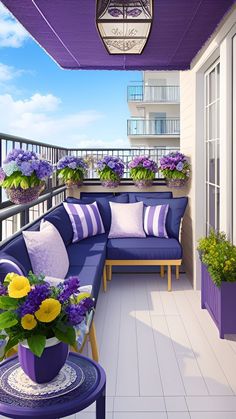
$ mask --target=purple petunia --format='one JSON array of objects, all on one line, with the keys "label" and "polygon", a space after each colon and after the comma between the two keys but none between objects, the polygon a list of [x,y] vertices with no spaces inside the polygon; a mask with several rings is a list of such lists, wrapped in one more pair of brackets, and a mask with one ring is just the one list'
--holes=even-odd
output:
[{"label": "purple petunia", "polygon": [[57,165],[57,169],[60,170],[64,169],[64,168],[68,167],[72,169],[83,169],[83,170],[87,169],[87,163],[83,160],[85,159],[73,156],[64,156],[58,161]]},{"label": "purple petunia", "polygon": [[163,156],[160,160],[160,169],[163,170],[172,170],[170,171],[176,170],[181,172],[184,168],[184,167],[187,163],[187,159],[185,155],[179,152],[173,152]]},{"label": "purple petunia", "polygon": [[62,304],[69,300],[69,299],[73,294],[78,293],[79,283],[79,278],[76,276],[72,276],[67,279],[61,284],[60,283],[60,287],[62,290],[58,297],[58,299]]},{"label": "purple petunia", "polygon": [[123,162],[119,157],[109,156],[105,156],[97,162],[97,171],[100,173],[108,169],[115,173],[120,179],[123,176],[124,172],[124,168],[125,166]]},{"label": "purple petunia", "polygon": [[0,283],[0,296],[8,294],[7,293],[7,289],[4,285]]},{"label": "purple petunia", "polygon": [[146,156],[136,156],[138,157],[134,157],[133,160],[129,162],[128,166],[130,169],[139,168],[144,168],[154,173],[158,172],[157,171],[157,165],[155,161]]},{"label": "purple petunia", "polygon": [[33,165],[29,162],[25,162],[27,161],[21,163],[20,168],[21,173],[25,176],[31,176],[32,172],[33,174],[34,168],[31,166]]},{"label": "purple petunia", "polygon": [[22,317],[27,314],[32,314],[36,312],[39,308],[43,300],[44,300],[50,296],[50,288],[49,284],[46,283],[42,284],[35,285],[35,288],[31,290],[27,296],[26,300],[21,307],[20,306],[19,313],[20,317]]},{"label": "purple petunia", "polygon": [[36,176],[41,180],[42,180],[48,177],[53,173],[53,169],[52,164],[45,160],[41,160],[38,165],[37,169],[35,169]]},{"label": "purple petunia", "polygon": [[83,319],[87,312],[89,312],[94,306],[94,301],[90,298],[85,298],[79,303],[81,304],[73,304],[67,307],[66,308],[65,310],[68,317],[68,321],[70,325],[75,326],[79,324]]}]

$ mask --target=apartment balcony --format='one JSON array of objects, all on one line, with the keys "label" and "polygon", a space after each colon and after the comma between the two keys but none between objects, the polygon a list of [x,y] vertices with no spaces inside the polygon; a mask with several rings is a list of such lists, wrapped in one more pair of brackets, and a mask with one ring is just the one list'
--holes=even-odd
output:
[{"label": "apartment balcony", "polygon": [[164,119],[129,119],[127,122],[127,135],[130,137],[136,136],[151,137],[180,137],[180,118],[166,118]]},{"label": "apartment balcony", "polygon": [[129,85],[127,92],[127,98],[128,102],[138,102],[138,103],[142,102],[146,104],[150,103],[151,104],[157,103],[174,104],[180,104],[180,89],[178,85],[168,86],[161,86],[139,85]]}]

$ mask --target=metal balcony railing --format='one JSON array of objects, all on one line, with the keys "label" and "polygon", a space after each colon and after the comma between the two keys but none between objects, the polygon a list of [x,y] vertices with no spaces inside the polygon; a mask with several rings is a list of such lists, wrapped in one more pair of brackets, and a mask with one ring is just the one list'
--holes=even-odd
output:
[{"label": "metal balcony railing", "polygon": [[[65,155],[75,155],[86,159],[89,166],[85,181],[96,188],[99,183],[98,175],[96,171],[96,162],[105,156],[109,155],[118,156],[125,162],[124,184],[128,184],[131,182],[128,167],[128,163],[133,157],[144,155],[148,156],[159,164],[160,158],[165,154],[172,151],[176,151],[180,148],[163,148],[159,147],[155,148],[128,148],[124,149],[106,148],[75,149],[62,147],[4,134],[0,134],[0,167],[9,151],[15,148],[20,148],[34,151],[50,161],[55,165],[59,159]],[[26,205],[15,205],[8,201],[7,197],[0,186],[0,240],[3,240],[15,233],[29,223],[40,217],[52,207],[57,205],[64,200],[66,193],[66,187],[60,183],[60,182],[55,172],[47,182],[47,187],[43,194],[37,200],[30,204]],[[161,174],[157,173],[155,182],[163,182]]]},{"label": "metal balcony railing", "polygon": [[165,118],[163,119],[131,119],[127,121],[127,132],[128,136],[134,136],[138,135],[147,136],[158,136],[167,135],[180,136],[180,122],[179,118]]},{"label": "metal balcony railing", "polygon": [[165,103],[180,103],[180,91],[179,86],[175,85],[171,86],[157,86],[135,85],[128,86],[127,97],[128,102],[133,102],[160,103],[158,102]]}]

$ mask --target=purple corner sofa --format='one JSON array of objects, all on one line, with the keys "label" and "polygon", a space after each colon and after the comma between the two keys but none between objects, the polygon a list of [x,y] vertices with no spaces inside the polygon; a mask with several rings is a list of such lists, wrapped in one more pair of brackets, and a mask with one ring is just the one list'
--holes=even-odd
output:
[{"label": "purple corner sofa", "polygon": [[[62,237],[67,249],[70,264],[67,276],[78,275],[80,279],[80,285],[92,285],[92,296],[97,300],[103,274],[109,261],[120,261],[119,265],[126,261],[135,260],[143,261],[158,260],[182,260],[182,247],[179,241],[179,235],[180,223],[187,205],[187,198],[172,198],[172,192],[135,192],[131,193],[110,194],[108,193],[99,194],[89,193],[81,193],[81,197],[79,200],[74,198],[66,198],[67,202],[82,203],[93,203],[96,199],[104,225],[105,230],[105,234],[98,235],[84,239],[77,243],[72,243],[72,239],[73,233],[71,223],[68,215],[62,204],[55,208],[28,227],[29,230],[37,231],[42,218],[52,223],[58,230]],[[154,237],[138,238],[108,239],[108,234],[111,222],[111,215],[109,201],[123,203],[136,202],[141,200],[147,205],[169,204],[166,227],[169,239]],[[28,254],[22,234],[20,232],[8,240],[0,246],[0,280],[2,281],[8,272],[14,272],[25,275],[32,269]]]}]

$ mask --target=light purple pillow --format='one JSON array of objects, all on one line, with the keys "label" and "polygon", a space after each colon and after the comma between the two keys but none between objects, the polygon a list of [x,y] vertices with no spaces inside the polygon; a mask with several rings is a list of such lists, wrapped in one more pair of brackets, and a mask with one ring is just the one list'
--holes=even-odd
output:
[{"label": "light purple pillow", "polygon": [[72,242],[76,242],[85,238],[96,235],[105,233],[105,232],[101,216],[96,201],[91,204],[79,204],[69,203],[63,202],[64,207],[68,214],[72,225],[73,231],[73,238]]},{"label": "light purple pillow", "polygon": [[47,221],[45,222],[41,222],[40,227],[40,231],[24,231],[22,232],[32,266],[33,273],[37,275],[42,274],[46,276],[55,277],[64,279],[69,269],[69,260],[66,248],[62,238],[60,234],[54,225]]},{"label": "light purple pillow", "polygon": [[146,237],[143,227],[143,202],[129,203],[119,203],[109,202],[111,210],[111,225],[109,234],[108,238],[139,237]]},{"label": "light purple pillow", "polygon": [[168,236],[166,230],[166,219],[169,207],[168,203],[167,205],[147,206],[144,209],[144,227],[145,233],[149,236],[153,236],[163,238],[168,238]]}]

